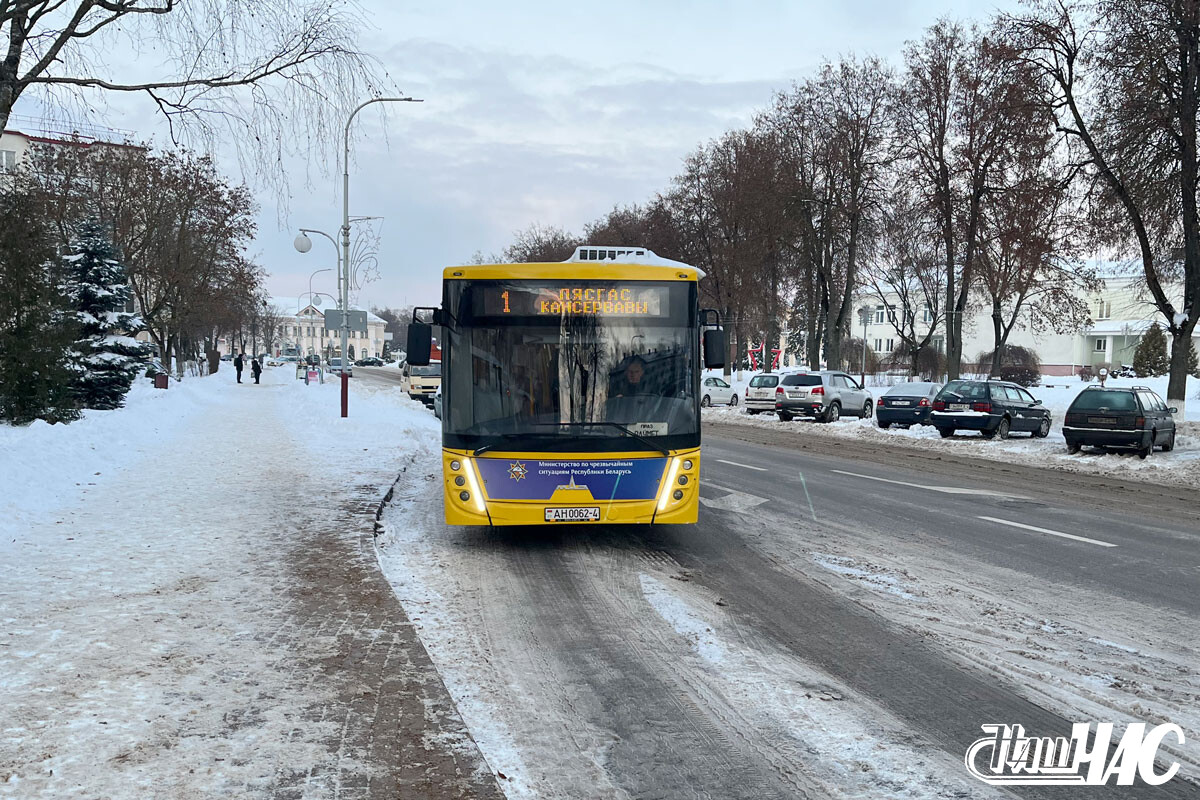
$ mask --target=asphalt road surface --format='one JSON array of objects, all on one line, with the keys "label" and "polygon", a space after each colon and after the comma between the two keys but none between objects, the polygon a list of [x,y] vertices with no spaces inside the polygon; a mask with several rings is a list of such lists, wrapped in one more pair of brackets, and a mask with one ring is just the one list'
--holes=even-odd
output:
[{"label": "asphalt road surface", "polygon": [[[417,498],[435,508],[424,519],[394,518],[396,526],[430,531],[406,540],[391,570],[433,577],[441,623],[421,633],[489,760],[520,752],[519,795],[552,797],[775,798],[808,797],[1200,797],[1195,715],[1200,684],[1200,513],[1194,493],[904,449],[888,450],[748,427],[705,425],[699,525],[645,529],[579,526],[525,530],[448,528],[440,524],[440,498],[430,489]],[[1005,795],[968,776],[961,759],[984,723],[1022,724],[1032,735],[1067,736],[1073,722],[1130,721],[1183,723],[1190,741],[1159,760],[1180,760],[1184,776],[1159,787],[1008,787]],[[486,731],[504,728],[504,748],[497,748]]]}]

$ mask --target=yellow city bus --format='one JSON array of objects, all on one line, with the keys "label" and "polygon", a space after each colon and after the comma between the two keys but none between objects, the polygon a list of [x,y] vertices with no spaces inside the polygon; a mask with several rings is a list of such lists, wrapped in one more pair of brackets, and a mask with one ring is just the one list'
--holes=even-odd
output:
[{"label": "yellow city bus", "polygon": [[723,367],[725,346],[716,311],[698,309],[698,268],[659,257],[645,248],[583,246],[566,262],[463,266],[445,269],[441,309],[416,308],[409,330],[408,361],[415,366],[428,357],[433,326],[420,318],[432,311],[432,324],[441,326],[444,507],[446,523],[456,525],[537,525],[553,523],[695,523],[699,500],[701,338],[707,367]]}]

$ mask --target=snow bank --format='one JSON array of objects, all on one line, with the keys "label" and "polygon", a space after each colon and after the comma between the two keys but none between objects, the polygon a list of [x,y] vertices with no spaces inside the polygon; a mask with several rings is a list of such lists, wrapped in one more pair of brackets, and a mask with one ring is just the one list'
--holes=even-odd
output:
[{"label": "snow bank", "polygon": [[[87,410],[81,420],[68,424],[50,424],[39,420],[27,426],[0,425],[0,486],[5,487],[0,499],[0,526],[18,525],[77,496],[76,486],[99,485],[117,470],[154,449],[161,440],[170,437],[195,411],[228,402],[230,392],[238,390],[232,369],[208,377],[171,381],[169,390],[155,390],[150,380],[140,378],[134,383],[123,408],[109,411]],[[0,554],[5,544],[0,540]]]}]

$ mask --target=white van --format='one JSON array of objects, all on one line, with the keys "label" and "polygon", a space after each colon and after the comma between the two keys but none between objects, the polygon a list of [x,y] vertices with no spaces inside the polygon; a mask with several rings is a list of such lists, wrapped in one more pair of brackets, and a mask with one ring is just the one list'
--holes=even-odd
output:
[{"label": "white van", "polygon": [[427,403],[432,402],[433,395],[441,383],[441,361],[432,361],[426,366],[415,366],[404,362],[401,368],[401,390],[405,392],[411,397]]}]

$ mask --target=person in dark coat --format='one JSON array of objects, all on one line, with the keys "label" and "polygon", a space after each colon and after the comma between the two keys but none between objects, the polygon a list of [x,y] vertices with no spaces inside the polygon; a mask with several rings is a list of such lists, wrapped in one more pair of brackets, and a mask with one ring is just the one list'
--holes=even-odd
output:
[{"label": "person in dark coat", "polygon": [[257,357],[252,360],[252,372],[255,384],[260,384],[260,377],[262,370],[262,365]]},{"label": "person in dark coat", "polygon": [[240,385],[244,364],[243,355],[240,353],[234,358],[233,365],[236,372],[237,381]]}]

